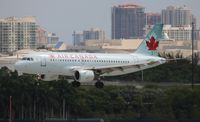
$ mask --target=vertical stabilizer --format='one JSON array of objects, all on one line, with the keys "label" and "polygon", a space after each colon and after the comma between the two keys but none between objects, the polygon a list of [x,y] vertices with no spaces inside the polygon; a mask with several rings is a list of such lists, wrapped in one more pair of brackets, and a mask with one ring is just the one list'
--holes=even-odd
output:
[{"label": "vertical stabilizer", "polygon": [[137,53],[147,55],[152,55],[156,56],[158,55],[157,48],[159,45],[159,39],[163,38],[162,37],[162,34],[163,24],[158,24],[154,25],[154,26],[146,36],[144,40],[142,42],[138,48],[135,53]]}]

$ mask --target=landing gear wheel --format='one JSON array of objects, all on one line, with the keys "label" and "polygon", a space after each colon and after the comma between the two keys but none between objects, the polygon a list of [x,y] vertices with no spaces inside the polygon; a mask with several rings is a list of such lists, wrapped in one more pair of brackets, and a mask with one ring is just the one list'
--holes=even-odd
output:
[{"label": "landing gear wheel", "polygon": [[103,82],[99,81],[98,80],[95,84],[96,88],[103,88],[104,86]]},{"label": "landing gear wheel", "polygon": [[78,87],[80,86],[80,82],[76,81],[73,81],[72,84],[72,86],[77,88]]}]

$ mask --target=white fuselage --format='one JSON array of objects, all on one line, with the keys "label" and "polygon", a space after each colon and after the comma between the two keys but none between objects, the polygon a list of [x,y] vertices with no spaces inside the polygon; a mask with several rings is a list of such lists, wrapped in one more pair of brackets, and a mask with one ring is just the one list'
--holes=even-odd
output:
[{"label": "white fuselage", "polygon": [[[54,75],[58,75],[73,76],[74,74],[74,70],[77,69],[96,69],[107,68],[111,67],[110,71],[107,73],[102,74],[102,76],[110,76],[121,75],[138,71],[157,66],[161,64],[165,63],[166,60],[164,58],[153,56],[149,56],[138,54],[112,54],[90,53],[67,53],[51,52],[49,53],[40,53],[25,55],[26,59],[20,60],[16,62],[15,67],[18,72],[30,74],[41,74]],[[116,68],[121,65],[123,69]]]}]

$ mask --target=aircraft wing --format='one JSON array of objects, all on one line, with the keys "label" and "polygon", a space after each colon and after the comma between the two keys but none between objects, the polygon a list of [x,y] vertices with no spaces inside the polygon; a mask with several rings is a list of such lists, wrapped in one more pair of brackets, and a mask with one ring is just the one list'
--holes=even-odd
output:
[{"label": "aircraft wing", "polygon": [[85,70],[92,70],[96,73],[99,73],[101,75],[105,73],[109,73],[113,71],[119,70],[122,71],[129,68],[135,68],[139,69],[143,66],[148,65],[152,65],[158,62],[154,61],[151,61],[151,62],[144,64],[145,63],[141,64],[134,64],[136,63],[132,64],[125,64],[121,65],[120,63],[120,65],[104,66],[100,66],[94,67],[96,66],[92,67],[73,67],[72,70],[82,70],[80,69]]}]

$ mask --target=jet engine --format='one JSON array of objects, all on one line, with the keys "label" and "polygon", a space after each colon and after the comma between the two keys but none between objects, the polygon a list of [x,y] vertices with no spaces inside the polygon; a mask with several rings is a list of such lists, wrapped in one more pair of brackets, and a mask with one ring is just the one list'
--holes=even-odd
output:
[{"label": "jet engine", "polygon": [[75,70],[74,76],[75,80],[79,82],[83,82],[92,81],[95,79],[95,75],[93,71],[89,70],[77,70],[76,72]]}]

